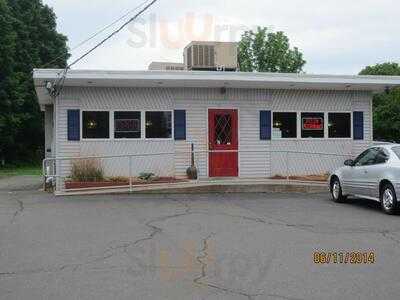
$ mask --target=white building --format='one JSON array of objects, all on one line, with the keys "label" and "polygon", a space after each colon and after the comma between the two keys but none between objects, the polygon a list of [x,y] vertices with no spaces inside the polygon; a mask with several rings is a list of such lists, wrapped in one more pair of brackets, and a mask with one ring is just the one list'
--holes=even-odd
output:
[{"label": "white building", "polygon": [[[191,71],[99,71],[69,70],[60,95],[55,98],[51,97],[47,88],[59,77],[60,70],[36,69],[34,73],[34,82],[40,105],[45,112],[46,128],[46,147],[48,157],[121,156],[135,154],[158,154],[135,159],[131,174],[136,175],[144,171],[151,171],[158,175],[185,176],[186,169],[190,163],[190,144],[194,144],[196,152],[196,163],[200,178],[227,176],[247,178],[268,177],[285,173],[286,151],[293,151],[289,164],[293,174],[317,174],[328,171],[343,162],[345,156],[355,155],[372,143],[372,94],[400,85],[400,77],[364,76],[342,76],[256,73]],[[129,174],[128,165],[124,157],[103,160],[108,174],[121,176]],[[57,167],[57,173],[67,177],[70,170],[70,163],[63,161]],[[301,152],[320,153],[317,158]],[[325,157],[323,153],[338,155]]]}]

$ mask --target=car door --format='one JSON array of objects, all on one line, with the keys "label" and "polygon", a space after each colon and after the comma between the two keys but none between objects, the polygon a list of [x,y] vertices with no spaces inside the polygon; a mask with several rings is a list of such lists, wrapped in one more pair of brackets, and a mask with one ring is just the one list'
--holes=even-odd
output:
[{"label": "car door", "polygon": [[360,154],[354,161],[354,162],[352,166],[347,166],[342,169],[341,176],[341,181],[345,194],[356,194],[358,191],[359,178],[355,175],[360,172],[359,171],[360,163],[359,163],[365,156],[369,154],[369,149]]},{"label": "car door", "polygon": [[370,176],[371,168],[375,163],[378,151],[378,148],[370,148],[361,154],[355,161],[352,169],[351,176],[353,177],[348,180],[351,182],[351,194],[356,195],[371,197],[373,189],[373,184],[370,180]]},{"label": "car door", "polygon": [[375,198],[379,198],[379,184],[385,171],[390,156],[389,152],[385,149],[380,147],[376,149],[375,159],[373,164],[366,166],[364,172],[366,177],[365,182],[368,187],[368,196]]}]

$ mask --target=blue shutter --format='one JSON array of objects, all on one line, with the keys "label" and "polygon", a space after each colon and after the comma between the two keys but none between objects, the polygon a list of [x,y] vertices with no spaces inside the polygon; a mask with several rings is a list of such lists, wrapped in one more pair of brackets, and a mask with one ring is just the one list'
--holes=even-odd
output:
[{"label": "blue shutter", "polygon": [[186,111],[184,110],[175,110],[174,113],[174,132],[175,140],[186,140]]},{"label": "blue shutter", "polygon": [[260,139],[263,140],[271,140],[271,111],[260,111]]},{"label": "blue shutter", "polygon": [[354,140],[363,140],[364,138],[364,116],[363,112],[359,111],[354,111],[353,114],[353,132]]},{"label": "blue shutter", "polygon": [[80,139],[80,111],[78,110],[68,110],[67,120],[68,126],[68,140],[71,141],[79,141]]}]

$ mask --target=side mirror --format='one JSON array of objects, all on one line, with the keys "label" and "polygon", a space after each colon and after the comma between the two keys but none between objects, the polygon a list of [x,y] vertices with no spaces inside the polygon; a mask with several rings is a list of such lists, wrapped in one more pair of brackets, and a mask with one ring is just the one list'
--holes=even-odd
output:
[{"label": "side mirror", "polygon": [[351,159],[347,160],[344,162],[345,167],[346,166],[354,166],[354,161]]}]

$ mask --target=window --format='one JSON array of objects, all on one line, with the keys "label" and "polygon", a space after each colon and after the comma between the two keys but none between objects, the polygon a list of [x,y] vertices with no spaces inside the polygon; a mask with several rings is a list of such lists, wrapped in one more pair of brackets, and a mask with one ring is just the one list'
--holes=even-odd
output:
[{"label": "window", "polygon": [[274,112],[273,115],[273,129],[272,134],[273,138],[277,139],[282,138],[297,138],[297,113],[295,112]]},{"label": "window", "polygon": [[302,129],[301,134],[302,138],[324,138],[324,113],[302,113],[301,116],[301,121]]},{"label": "window", "polygon": [[375,159],[376,150],[374,149],[369,149],[365,151],[357,157],[354,163],[355,166],[362,166],[369,165],[373,164],[373,163]]},{"label": "window", "polygon": [[165,139],[172,138],[172,113],[169,111],[156,111],[152,112],[146,112],[145,116],[146,130],[146,138],[154,138]]},{"label": "window", "polygon": [[114,135],[115,139],[141,139],[141,112],[114,112]]},{"label": "window", "polygon": [[329,138],[351,138],[351,114],[349,113],[329,113],[328,118]]},{"label": "window", "polygon": [[393,147],[392,150],[397,156],[400,160],[400,147]]},{"label": "window", "polygon": [[109,112],[97,111],[85,111],[81,114],[83,114],[83,138],[88,139],[107,139],[110,137],[109,122]]},{"label": "window", "polygon": [[232,115],[228,113],[227,114],[221,113],[217,113],[219,114],[215,114],[214,120],[215,128],[214,136],[215,140],[213,141],[215,145],[232,145],[232,124]]},{"label": "window", "polygon": [[385,163],[389,160],[389,156],[390,156],[387,150],[382,148],[378,148],[375,160],[375,164],[381,164]]}]

